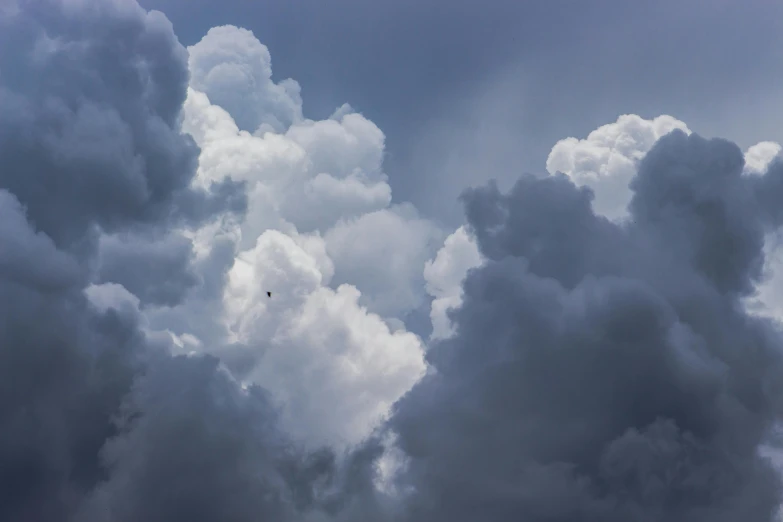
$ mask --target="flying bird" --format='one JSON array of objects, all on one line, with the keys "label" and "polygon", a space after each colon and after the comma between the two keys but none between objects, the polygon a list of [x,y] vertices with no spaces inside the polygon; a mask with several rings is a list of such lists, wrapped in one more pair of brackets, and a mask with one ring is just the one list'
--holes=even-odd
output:
[{"label": "flying bird", "polygon": [[266,292],[268,297],[272,298],[271,297],[271,292],[267,291],[269,292]]}]

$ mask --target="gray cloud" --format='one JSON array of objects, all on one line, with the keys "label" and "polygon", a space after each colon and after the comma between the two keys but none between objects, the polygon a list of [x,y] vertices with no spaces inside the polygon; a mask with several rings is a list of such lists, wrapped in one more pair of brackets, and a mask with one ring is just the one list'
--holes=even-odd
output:
[{"label": "gray cloud", "polygon": [[221,371],[217,360],[209,357],[188,358],[182,357],[157,361],[137,384],[125,403],[121,434],[104,447],[103,456],[110,471],[110,478],[97,489],[85,507],[80,520],[111,521],[233,520],[248,521],[264,517],[282,521],[292,519],[297,501],[302,508],[312,506],[314,493],[307,487],[321,479],[328,482],[335,465],[329,455],[316,455],[309,468],[297,469],[297,456],[286,438],[277,429],[276,414],[265,394],[254,387],[244,393],[225,371]]},{"label": "gray cloud", "polygon": [[[168,344],[143,334],[144,318],[131,302],[119,309],[94,307],[83,293],[90,281],[121,283],[150,305],[178,304],[189,291],[208,315],[235,254],[235,244],[224,237],[208,256],[195,262],[178,229],[245,210],[243,185],[223,180],[206,192],[191,188],[198,149],[178,128],[187,80],[186,55],[162,14],[147,14],[132,2],[23,0],[0,17],[0,245],[0,377],[0,519],[11,521],[248,521],[262,519],[320,522],[329,520],[484,521],[769,521],[780,500],[780,478],[756,450],[781,415],[781,337],[767,321],[746,315],[740,303],[761,276],[763,234],[781,223],[776,204],[783,169],[776,163],[764,177],[742,177],[742,153],[731,143],[675,133],[662,139],[640,164],[627,224],[619,226],[593,214],[589,189],[576,189],[566,177],[522,177],[508,194],[493,185],[470,190],[464,196],[467,217],[486,261],[467,276],[462,305],[452,313],[457,334],[432,346],[427,356],[434,370],[397,404],[388,425],[408,462],[397,480],[400,497],[378,495],[373,486],[382,445],[374,439],[340,459],[328,450],[305,452],[280,429],[280,415],[263,389],[240,386],[216,358],[171,356]],[[164,311],[152,316],[163,328],[172,316]]]},{"label": "gray cloud", "polygon": [[[159,12],[146,13],[134,3],[91,10],[78,9],[78,5],[47,0],[20,1],[18,13],[5,16],[0,41],[3,84],[0,93],[0,110],[5,114],[0,129],[0,186],[12,192],[26,208],[31,222],[60,246],[82,240],[96,225],[109,232],[126,227],[130,223],[145,223],[163,226],[203,219],[215,212],[214,198],[222,198],[237,207],[235,193],[242,187],[226,181],[212,195],[189,188],[197,163],[198,149],[191,137],[183,135],[178,127],[188,79],[187,52],[177,41],[166,18]],[[115,15],[108,25],[104,18],[111,9]]]},{"label": "gray cloud", "polygon": [[11,193],[0,189],[0,235],[4,247],[0,256],[0,270],[8,278],[31,288],[41,291],[61,291],[86,280],[86,275],[75,259],[65,253],[58,251],[49,237],[41,233],[36,233],[29,226],[24,208]]},{"label": "gray cloud", "polygon": [[133,377],[137,356],[143,353],[144,342],[135,326],[133,317],[110,312],[104,315],[92,312],[80,289],[87,279],[74,258],[56,249],[49,239],[29,227],[19,209],[3,195],[3,225],[0,232],[0,243],[6,246],[0,255],[0,369],[0,420],[4,427],[0,442],[0,518],[7,520],[64,520],[102,474],[97,454],[105,440],[113,434],[110,417],[119,404]]},{"label": "gray cloud", "polygon": [[0,433],[0,518],[7,521],[178,520],[257,520],[269,516],[281,521],[317,505],[339,472],[335,458],[325,450],[312,455],[298,451],[277,428],[276,413],[260,390],[242,390],[212,357],[171,357],[169,344],[144,334],[144,318],[130,301],[107,307],[119,287],[108,287],[104,303],[93,304],[85,291],[92,281],[122,283],[146,304],[169,304],[181,300],[187,289],[201,296],[215,296],[225,274],[227,249],[220,245],[205,259],[192,261],[192,246],[179,235],[181,228],[245,210],[243,186],[225,180],[206,192],[191,188],[198,150],[191,139],[180,132],[180,114],[187,86],[187,55],[161,13],[146,13],[133,2],[21,0],[0,13],[0,186]]},{"label": "gray cloud", "polygon": [[119,235],[102,237],[100,243],[100,266],[96,282],[101,283],[110,282],[119,283],[140,299],[142,304],[173,306],[182,302],[188,291],[198,283],[198,278],[191,265],[194,257],[192,241],[180,235],[170,235],[163,238],[142,238],[138,236]]},{"label": "gray cloud", "polygon": [[464,193],[467,216],[487,262],[467,275],[462,307],[453,312],[457,335],[433,346],[427,356],[435,370],[398,403],[390,423],[410,461],[399,482],[416,489],[406,508],[406,520],[496,520],[565,521],[660,520],[687,521],[771,520],[780,500],[781,483],[770,463],[758,456],[758,447],[781,414],[781,337],[766,321],[746,315],[739,300],[760,276],[763,232],[772,224],[758,203],[754,187],[759,178],[742,177],[743,155],[734,144],[676,132],[661,139],[643,160],[633,186],[630,223],[620,227],[592,214],[590,190],[576,188],[564,175],[548,178],[522,177],[506,195],[491,185]]}]

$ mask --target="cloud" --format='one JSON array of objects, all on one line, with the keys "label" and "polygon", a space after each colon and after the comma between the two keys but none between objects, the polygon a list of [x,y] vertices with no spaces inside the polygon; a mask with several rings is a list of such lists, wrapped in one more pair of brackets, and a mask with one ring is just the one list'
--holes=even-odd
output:
[{"label": "cloud", "polygon": [[[553,156],[565,175],[523,176],[507,194],[492,184],[464,192],[466,222],[436,250],[444,233],[409,205],[393,202],[384,168],[385,136],[371,121],[344,105],[323,121],[306,120],[294,82],[273,83],[269,53],[251,33],[232,27],[217,28],[187,51],[179,44],[166,18],[130,2],[94,0],[29,0],[1,12],[0,58],[0,245],[0,290],[8,306],[0,306],[0,518],[11,521],[254,520],[261,518],[307,522],[381,520],[769,520],[780,499],[780,478],[758,450],[781,415],[781,338],[770,321],[747,313],[742,305],[764,278],[765,246],[783,221],[778,207],[783,169],[773,145],[762,144],[744,153],[732,143],[682,133],[678,120],[626,117],[586,140],[565,142]],[[432,296],[433,337],[428,348],[402,321],[426,306]],[[607,185],[624,192],[610,201],[631,218],[623,221],[602,217],[598,197]],[[590,173],[624,182],[592,187]]]},{"label": "cloud", "polygon": [[[206,520],[252,520],[264,515],[278,520],[295,520],[295,503],[291,498],[293,490],[312,497],[307,479],[297,483],[296,476],[286,476],[286,466],[300,457],[289,446],[286,438],[277,431],[276,417],[267,397],[257,389],[242,390],[225,371],[221,371],[216,359],[179,357],[158,362],[136,385],[124,404],[119,434],[103,449],[103,457],[112,477],[93,492],[79,514],[79,521],[181,520],[196,517]],[[328,478],[333,471],[330,460],[325,460],[314,471],[316,476]]]},{"label": "cloud", "polygon": [[378,128],[359,114],[346,114],[341,120],[307,121],[290,129],[284,134],[266,133],[262,136],[255,136],[238,129],[227,112],[215,105],[202,93],[191,90],[186,106],[184,129],[193,135],[201,148],[199,175],[205,185],[229,175],[235,180],[247,182],[250,201],[249,214],[243,226],[243,235],[249,238],[243,246],[249,246],[255,238],[268,228],[296,227],[299,232],[324,231],[343,218],[357,217],[365,213],[386,208],[391,200],[391,192],[381,168],[384,143],[382,134]]},{"label": "cloud", "polygon": [[[594,208],[596,212],[612,219],[621,219],[627,216],[627,206],[632,194],[629,184],[636,172],[639,162],[659,138],[677,129],[691,133],[685,123],[666,114],[647,121],[636,114],[621,115],[616,122],[602,126],[590,133],[586,139],[566,138],[556,143],[547,159],[547,171],[552,175],[559,172],[568,176],[576,185],[590,187],[594,193]],[[781,149],[777,143],[766,141],[749,147],[744,156],[746,174],[762,174]]]},{"label": "cloud", "polygon": [[761,174],[765,173],[768,167],[781,151],[781,146],[775,142],[765,141],[752,146],[748,148],[745,154],[745,172],[749,174]]},{"label": "cloud", "polygon": [[57,249],[49,237],[30,228],[25,210],[14,195],[5,190],[0,190],[0,232],[5,246],[0,257],[0,270],[9,279],[21,282],[26,286],[43,290],[55,291],[65,289],[84,280],[85,274],[73,257]]},{"label": "cloud", "polygon": [[193,246],[192,241],[181,235],[171,234],[161,238],[145,238],[124,235],[102,236],[99,247],[100,265],[96,282],[100,283],[108,281],[120,284],[146,304],[173,306],[185,299],[188,291],[199,282],[192,270]]},{"label": "cloud", "polygon": [[595,191],[595,200],[594,207],[598,213],[614,219],[623,217],[626,213],[626,206],[631,196],[628,184],[635,174],[638,161],[647,153],[659,138],[675,129],[690,132],[686,124],[668,115],[663,115],[651,120],[646,120],[636,115],[621,115],[615,123],[604,125],[591,132],[586,139],[568,138],[561,140],[552,148],[546,163],[547,170],[551,175],[560,172],[565,174],[579,186],[588,186]]},{"label": "cloud", "polygon": [[[208,204],[212,198],[233,198],[240,187],[230,183],[215,195],[189,186],[196,169],[198,150],[192,140],[183,136],[178,123],[188,77],[187,56],[171,31],[171,25],[160,12],[144,13],[134,3],[84,11],[80,3],[42,1],[23,3],[19,14],[13,15],[14,29],[4,32],[1,59],[7,64],[4,84],[0,92],[0,107],[3,113],[0,183],[20,200],[34,224],[60,245],[85,238],[95,224],[108,232],[119,229],[129,222],[152,223],[164,226],[199,222],[215,210]],[[91,31],[102,15],[114,12],[116,35]],[[110,44],[120,38],[124,45]]]},{"label": "cloud", "polygon": [[[632,196],[630,182],[636,174],[640,160],[651,148],[657,139],[676,128],[690,132],[684,123],[669,116],[660,116],[652,120],[645,120],[635,115],[623,115],[614,123],[605,125],[594,131],[584,140],[569,138],[558,142],[551,151],[547,163],[547,169],[551,175],[562,171],[577,185],[588,187],[594,192],[593,208],[598,213],[615,220],[620,220],[628,217],[627,208]],[[779,233],[773,230],[765,238],[764,277],[756,286],[756,292],[744,300],[744,304],[756,314],[772,318],[780,317],[783,306],[778,297],[781,284],[781,255]],[[760,176],[767,172],[780,153],[781,146],[775,142],[765,141],[749,147],[744,153],[743,174]],[[770,202],[767,206],[771,208],[775,204]]]},{"label": "cloud", "polygon": [[[207,296],[196,296],[174,306],[150,307],[145,313],[151,329],[169,332],[182,345],[180,351],[216,354],[239,378],[267,388],[281,409],[281,421],[286,430],[313,447],[325,443],[340,446],[362,442],[385,417],[389,407],[419,379],[424,371],[423,342],[400,321],[426,304],[421,268],[442,237],[439,229],[408,205],[391,205],[391,193],[383,168],[385,137],[378,127],[346,105],[322,122],[296,117],[284,125],[252,133],[242,129],[241,114],[268,114],[271,91],[256,90],[251,97],[233,72],[235,68],[268,79],[271,72],[266,50],[248,31],[228,26],[215,29],[189,49],[193,77],[184,106],[183,128],[201,148],[195,187],[209,187],[228,178],[247,189],[247,211],[245,217],[212,223],[191,235],[196,259],[202,259],[199,280],[211,277],[216,291]],[[217,236],[223,239],[224,248],[215,261],[210,261]],[[168,259],[178,259],[170,249]]]},{"label": "cloud", "polygon": [[[756,178],[743,175],[743,153],[731,142],[706,139],[677,130],[661,138],[641,161],[631,184],[630,220],[620,226],[592,212],[592,194],[562,175],[545,178],[524,175],[507,194],[492,184],[465,192],[466,215],[485,261],[466,276],[462,306],[453,312],[456,334],[431,346],[426,358],[434,369],[397,404],[389,424],[408,463],[397,482],[413,489],[405,503],[405,520],[665,520],[771,520],[780,500],[780,478],[757,450],[781,415],[781,337],[765,320],[749,316],[739,304],[760,276],[765,231],[776,226],[757,199]],[[768,173],[762,180],[773,184],[779,175]]]},{"label": "cloud", "polygon": [[193,88],[206,94],[215,103],[228,111],[242,130],[262,132],[266,131],[279,132],[284,131],[292,124],[303,120],[301,89],[296,81],[289,79],[276,83],[272,80],[271,56],[266,46],[258,41],[251,31],[230,26],[213,27],[198,44],[189,48],[189,67],[191,75],[190,83]]},{"label": "cloud", "polygon": [[237,382],[216,359],[200,355],[172,357],[171,352],[193,336],[155,332],[152,311],[193,299],[195,309],[223,296],[222,278],[234,257],[233,231],[246,203],[243,184],[220,178],[204,183],[195,178],[199,149],[180,129],[187,90],[187,56],[163,14],[143,12],[134,2],[94,0],[18,1],[16,9],[3,11],[0,54],[0,104],[5,115],[0,126],[0,245],[0,290],[5,304],[0,306],[0,420],[4,427],[0,442],[0,518],[7,521],[186,520],[191,518],[250,520],[271,516],[279,520],[323,506],[344,475],[332,452],[300,450],[281,430],[275,410],[264,391]]},{"label": "cloud", "polygon": [[432,339],[445,339],[454,333],[449,314],[451,310],[458,309],[462,302],[462,284],[469,270],[480,265],[482,258],[474,239],[463,225],[445,239],[443,247],[439,250],[435,258],[426,262],[423,274],[426,281],[426,290],[434,299],[431,305],[430,317],[433,326]]},{"label": "cloud", "polygon": [[[13,12],[5,14],[0,55],[0,104],[6,116],[0,126],[0,234],[3,247],[0,257],[0,291],[6,304],[0,307],[0,356],[3,372],[0,394],[0,419],[5,427],[0,446],[1,519],[8,520],[69,520],[92,487],[105,476],[99,458],[101,447],[114,433],[111,420],[150,347],[137,328],[134,313],[96,310],[82,293],[90,280],[96,227],[119,231],[144,226],[163,227],[178,221],[179,199],[189,193],[188,180],[194,175],[195,148],[175,127],[186,73],[183,50],[159,15],[149,15],[126,4],[95,3],[21,2]],[[110,39],[122,34],[128,46],[111,46]],[[11,53],[7,43],[17,43]]]},{"label": "cloud", "polygon": [[368,213],[356,218],[340,221],[323,236],[327,252],[336,265],[333,284],[352,283],[362,292],[361,303],[385,317],[403,317],[405,313],[422,305],[425,301],[424,281],[421,270],[429,254],[442,236],[441,231],[431,222],[421,217],[412,205],[404,204]]},{"label": "cloud", "polygon": [[[361,293],[354,287],[343,283],[335,291],[326,286],[317,260],[291,238],[277,231],[269,231],[259,236],[255,249],[243,253],[231,270],[225,296],[226,319],[237,344],[224,358],[244,378],[263,385],[284,405],[282,416],[285,427],[301,439],[315,444],[324,443],[340,446],[361,442],[384,417],[391,404],[414,384],[424,371],[421,342],[416,336],[403,330],[392,332],[380,317],[370,313],[358,303]],[[273,298],[267,298],[266,291],[271,291]]]}]

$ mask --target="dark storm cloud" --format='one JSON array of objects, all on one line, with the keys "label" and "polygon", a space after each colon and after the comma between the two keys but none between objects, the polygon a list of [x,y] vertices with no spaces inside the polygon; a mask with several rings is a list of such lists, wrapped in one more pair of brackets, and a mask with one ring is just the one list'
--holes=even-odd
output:
[{"label": "dark storm cloud", "polygon": [[41,233],[36,233],[30,229],[23,207],[13,195],[4,190],[0,190],[0,235],[3,247],[0,251],[0,271],[8,278],[29,287],[43,291],[55,291],[64,289],[86,279],[84,272],[75,259],[65,253],[57,251],[49,237]]},{"label": "dark storm cloud", "polygon": [[[221,243],[207,259],[191,263],[192,246],[180,239],[178,228],[245,210],[243,186],[224,181],[205,193],[190,188],[198,152],[191,139],[178,131],[187,82],[186,54],[161,13],[146,13],[130,0],[20,0],[0,10],[0,281],[0,519],[10,522],[117,521],[252,521],[269,517],[282,521],[319,505],[343,478],[335,459],[328,451],[310,455],[296,449],[276,427],[276,414],[261,390],[242,391],[212,358],[171,357],[166,344],[145,335],[133,303],[109,309],[89,303],[84,291],[97,273],[100,281],[120,282],[140,296],[142,303],[167,304],[178,301],[197,278],[193,293],[211,296],[218,292],[232,248]],[[98,244],[99,230],[112,233]]]},{"label": "dark storm cloud", "polygon": [[[84,238],[94,224],[110,232],[136,222],[167,226],[185,221],[196,222],[216,213],[215,197],[227,201],[233,209],[242,210],[242,187],[226,180],[212,195],[188,188],[197,166],[198,148],[190,137],[183,136],[179,127],[180,112],[186,95],[188,75],[186,50],[177,41],[166,18],[160,13],[145,13],[133,2],[111,2],[89,9],[79,8],[79,2],[56,2],[48,0],[24,0],[19,3],[19,13],[6,15],[0,35],[0,69],[4,83],[0,87],[0,110],[4,115],[0,128],[0,187],[9,190],[21,201],[35,227],[50,236],[59,247]],[[107,13],[112,13],[111,23],[105,23]]]},{"label": "dark storm cloud", "polygon": [[86,275],[74,258],[56,249],[49,238],[31,229],[19,204],[6,191],[0,191],[0,246],[0,359],[0,423],[4,427],[0,436],[0,518],[11,521],[32,520],[51,521],[67,519],[67,515],[102,474],[97,452],[112,432],[110,419],[132,379],[136,358],[141,352],[143,344],[132,317],[122,317],[114,313],[99,315],[90,311],[80,289],[86,282]]},{"label": "dark storm cloud", "polygon": [[780,502],[781,482],[770,463],[758,456],[758,448],[782,413],[783,339],[766,321],[746,315],[740,301],[761,275],[763,234],[774,224],[758,199],[756,185],[765,178],[742,177],[743,155],[733,143],[675,132],[659,141],[641,163],[635,182],[630,221],[621,227],[593,214],[589,189],[578,189],[565,177],[522,177],[507,195],[491,185],[464,193],[467,218],[488,261],[467,276],[463,306],[453,314],[457,335],[432,347],[427,356],[435,370],[398,403],[389,425],[399,434],[399,446],[411,460],[399,483],[416,488],[406,507],[406,521],[653,521],[770,521]]},{"label": "dark storm cloud", "polygon": [[159,239],[155,238],[148,239],[136,236],[119,235],[102,237],[100,243],[100,264],[97,283],[110,282],[119,283],[141,300],[142,304],[173,306],[182,302],[188,291],[197,284],[198,278],[191,266],[194,254],[192,242],[183,236],[171,235]]},{"label": "dark storm cloud", "polygon": [[278,430],[276,413],[265,393],[253,388],[244,393],[225,371],[221,371],[217,360],[209,357],[179,358],[159,360],[137,384],[123,407],[122,433],[104,448],[102,453],[112,477],[97,489],[79,519],[86,521],[115,522],[145,520],[152,522],[198,520],[213,521],[292,520],[297,499],[304,508],[313,504],[314,492],[308,487],[320,479],[329,479],[335,466],[328,454],[310,461],[312,469],[289,467],[299,459],[285,437]]}]

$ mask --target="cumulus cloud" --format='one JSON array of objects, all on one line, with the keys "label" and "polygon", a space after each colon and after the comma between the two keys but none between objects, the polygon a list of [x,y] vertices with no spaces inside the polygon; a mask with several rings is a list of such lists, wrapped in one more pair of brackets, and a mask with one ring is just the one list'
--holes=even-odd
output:
[{"label": "cumulus cloud", "polygon": [[229,112],[241,130],[262,133],[266,131],[279,132],[284,131],[292,124],[302,120],[302,107],[301,88],[296,81],[289,79],[276,83],[272,80],[271,56],[267,48],[249,30],[226,26],[211,28],[201,42],[189,49],[189,66],[193,88],[206,94],[215,103]]},{"label": "cumulus cloud", "polygon": [[[134,3],[116,3],[106,9],[116,12],[118,35],[124,45],[103,45],[110,36],[99,33],[94,40],[81,41],[80,31],[99,22],[104,9],[81,9],[78,4],[40,1],[23,3],[14,18],[15,30],[3,31],[1,58],[6,64],[0,102],[3,114],[0,183],[21,201],[35,225],[60,245],[85,238],[94,225],[111,232],[131,221],[171,226],[188,222],[195,225],[214,212],[213,198],[233,198],[240,187],[223,179],[204,189],[223,187],[212,195],[189,187],[196,167],[198,150],[192,140],[182,136],[178,123],[188,77],[185,51],[177,42],[167,19],[160,13],[142,13]],[[18,45],[28,45],[30,55],[20,51]],[[62,76],[68,74],[67,85],[60,85]]]},{"label": "cumulus cloud", "polygon": [[0,269],[9,279],[22,282],[27,286],[52,290],[63,289],[75,284],[86,275],[75,258],[57,249],[51,239],[46,235],[30,228],[25,210],[14,195],[5,190],[0,190],[0,233],[4,247],[0,260]]},{"label": "cumulus cloud", "polygon": [[764,320],[747,315],[740,303],[759,279],[765,232],[779,225],[758,197],[778,186],[781,172],[771,171],[761,178],[743,176],[743,153],[730,142],[706,139],[677,130],[661,138],[641,161],[631,184],[630,220],[620,226],[593,213],[592,194],[561,175],[544,178],[524,175],[506,195],[493,184],[468,191],[464,197],[467,217],[485,260],[466,277],[462,304],[453,314],[456,334],[431,346],[426,358],[434,369],[397,404],[389,424],[408,463],[397,482],[411,488],[404,507],[404,520],[730,520],[771,521],[780,501],[780,478],[757,450],[781,415],[781,334]]},{"label": "cumulus cloud", "polygon": [[240,221],[246,203],[243,184],[227,179],[195,180],[199,148],[180,128],[187,86],[187,55],[162,13],[147,13],[133,2],[35,0],[18,2],[15,9],[3,10],[0,52],[0,107],[5,115],[0,125],[0,245],[0,364],[0,420],[4,426],[0,444],[0,518],[10,521],[169,520],[255,520],[269,516],[283,521],[329,502],[324,498],[341,478],[335,457],[327,450],[312,454],[300,449],[282,432],[271,400],[256,386],[239,384],[214,357],[169,355],[177,347],[170,336],[155,336],[144,308],[166,307],[191,297],[205,303],[223,296],[221,279],[233,258],[232,228]]},{"label": "cumulus cloud", "polygon": [[[557,143],[547,163],[550,177],[523,176],[508,194],[491,184],[464,193],[467,224],[447,237],[410,205],[393,203],[383,167],[385,136],[371,121],[344,105],[325,121],[306,120],[295,81],[274,82],[268,50],[249,32],[233,27],[216,28],[191,49],[183,49],[162,13],[147,13],[131,1],[28,0],[0,10],[0,245],[0,377],[0,519],[15,521],[276,520],[301,522],[510,520],[728,520],[769,521],[780,500],[780,478],[758,450],[783,415],[780,330],[742,306],[763,280],[770,241],[783,222],[778,203],[783,187],[780,147],[766,142],[743,152],[727,141],[702,139],[670,116],[649,121],[627,115],[586,138]],[[430,296],[433,333],[428,351],[402,320],[426,305]]]},{"label": "cumulus cloud", "polygon": [[[305,440],[340,445],[360,442],[384,417],[392,402],[406,392],[423,373],[424,366],[419,338],[405,331],[391,332],[381,318],[368,312],[357,303],[361,293],[350,285],[341,285],[335,290],[321,285],[322,277],[316,261],[290,238],[278,232],[270,231],[259,237],[256,247],[241,258],[232,268],[226,294],[226,306],[230,329],[244,348],[233,354],[237,359],[237,372],[270,390],[283,405],[283,422],[291,432]],[[275,299],[266,299],[265,289],[271,289]]]},{"label": "cumulus cloud", "polygon": [[[593,131],[584,140],[572,137],[558,141],[552,149],[547,159],[546,168],[550,175],[562,173],[568,176],[576,185],[589,187],[594,193],[594,208],[596,212],[611,219],[618,220],[627,217],[627,207],[632,195],[629,183],[635,175],[639,162],[652,147],[659,138],[677,129],[690,134],[690,130],[684,122],[664,114],[648,121],[637,115],[621,115],[616,122],[604,125]],[[744,156],[744,174],[763,174],[781,150],[780,144],[772,142],[762,142],[748,148]]]},{"label": "cumulus cloud", "polygon": [[[391,202],[391,192],[382,169],[384,134],[371,122],[359,114],[351,113],[343,115],[340,120],[304,121],[280,134],[268,132],[258,137],[238,129],[229,113],[216,105],[203,93],[191,89],[186,105],[184,130],[193,135],[202,150],[200,158],[199,177],[206,184],[230,175],[234,180],[247,182],[250,201],[249,214],[243,226],[244,247],[251,246],[256,237],[269,228],[292,230],[294,226],[300,232],[325,231],[339,221],[386,208]],[[197,51],[200,43],[191,48]]]},{"label": "cumulus cloud", "polygon": [[[233,343],[222,357],[236,373],[269,389],[283,405],[283,420],[288,430],[300,438],[314,444],[327,442],[339,446],[359,443],[382,420],[391,404],[414,384],[424,371],[421,342],[418,337],[404,330],[392,332],[383,320],[359,304],[360,292],[353,286],[343,283],[334,290],[327,285],[329,274],[322,271],[323,264],[303,245],[281,232],[269,230],[261,235],[253,249],[241,253],[230,271],[224,298],[226,324]],[[266,291],[272,291],[273,298],[267,298]]]},{"label": "cumulus cloud", "polygon": [[431,338],[435,340],[447,338],[453,334],[453,327],[449,315],[450,311],[459,308],[462,302],[462,284],[469,270],[480,265],[482,258],[475,240],[464,225],[446,238],[443,246],[438,252],[435,258],[426,262],[423,275],[426,281],[427,292],[434,298],[431,307],[430,317],[433,327]]},{"label": "cumulus cloud", "polygon": [[[288,431],[309,444],[357,444],[383,420],[390,406],[420,378],[424,371],[422,340],[407,331],[401,320],[426,303],[421,268],[441,238],[440,230],[409,205],[391,205],[391,193],[383,168],[385,137],[375,124],[345,105],[324,121],[290,117],[284,125],[250,133],[239,115],[269,113],[273,88],[267,50],[249,31],[229,26],[214,29],[189,50],[192,79],[184,105],[183,128],[201,148],[195,187],[210,187],[229,178],[247,188],[247,211],[244,219],[225,219],[191,234],[194,254],[204,268],[196,281],[212,275],[215,287],[225,289],[172,306],[152,308],[146,312],[151,327],[170,332],[184,350],[218,355],[241,379],[264,386],[282,408],[281,421]],[[266,87],[245,92],[234,69],[267,79]],[[191,279],[170,282],[168,290],[155,284],[156,292],[184,292]],[[211,262],[215,241],[210,235],[225,242],[224,250]],[[171,267],[188,252],[168,250]]]},{"label": "cumulus cloud", "polygon": [[[636,115],[623,115],[615,122],[601,127],[590,133],[586,139],[569,138],[559,141],[553,148],[547,160],[547,169],[550,175],[560,172],[566,175],[578,186],[589,187],[594,193],[593,207],[595,212],[614,220],[622,220],[628,216],[627,208],[632,196],[630,182],[636,174],[640,160],[660,137],[675,129],[690,133],[685,123],[665,115],[648,121]],[[780,275],[783,271],[783,251],[780,244],[780,235],[776,230],[769,233],[765,239],[764,272],[765,276],[756,286],[756,292],[744,300],[745,305],[756,314],[772,318],[783,317],[783,304],[779,297],[783,281]],[[749,147],[744,153],[743,175],[762,176],[779,156],[782,147],[775,142],[765,141]]]},{"label": "cumulus cloud", "polygon": [[651,120],[646,120],[636,115],[621,115],[615,123],[604,125],[593,131],[585,139],[567,138],[559,141],[552,149],[547,159],[546,167],[549,174],[563,173],[573,180],[578,186],[587,186],[595,191],[594,209],[599,213],[613,219],[617,219],[626,215],[626,207],[631,195],[628,185],[635,173],[638,161],[647,153],[659,138],[675,129],[680,129],[689,133],[690,131],[685,123],[667,115],[663,115]]},{"label": "cumulus cloud", "polygon": [[[296,503],[313,504],[312,484],[306,475],[300,478],[287,470],[299,457],[277,428],[275,412],[267,397],[257,389],[244,390],[211,358],[179,357],[158,362],[137,382],[123,405],[119,428],[122,432],[104,448],[102,455],[112,477],[92,492],[87,502],[80,508],[79,521],[183,520],[195,518],[206,520],[253,520],[263,516],[279,520],[296,520]],[[327,479],[333,473],[332,460],[321,458],[310,472],[314,477]]]},{"label": "cumulus cloud", "polygon": [[748,148],[745,154],[745,173],[750,174],[761,174],[765,173],[767,169],[774,159],[778,156],[781,151],[781,145],[774,142],[766,141],[752,146]]},{"label": "cumulus cloud", "polygon": [[173,306],[185,299],[187,292],[197,284],[198,280],[192,268],[193,254],[193,244],[191,240],[179,234],[169,234],[161,238],[144,238],[137,235],[119,234],[121,235],[105,235],[99,239],[99,264],[96,283],[111,282],[119,284],[136,296],[145,304]]},{"label": "cumulus cloud", "polygon": [[[105,476],[99,458],[101,447],[115,432],[111,420],[144,357],[146,342],[135,325],[135,315],[94,309],[81,291],[89,284],[95,229],[128,230],[137,226],[169,226],[180,210],[179,201],[191,192],[188,182],[195,172],[196,147],[177,130],[176,122],[187,76],[184,53],[162,16],[146,14],[136,6],[97,3],[23,2],[6,17],[2,33],[0,104],[6,117],[0,125],[0,208],[3,214],[0,242],[7,247],[0,256],[0,290],[5,304],[0,307],[0,357],[4,374],[0,397],[0,416],[5,427],[0,446],[2,497],[0,515],[4,520],[69,520],[92,487]],[[123,34],[125,46],[111,46],[112,38]]]}]

